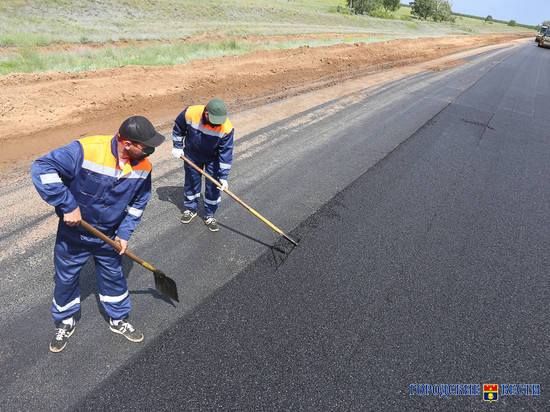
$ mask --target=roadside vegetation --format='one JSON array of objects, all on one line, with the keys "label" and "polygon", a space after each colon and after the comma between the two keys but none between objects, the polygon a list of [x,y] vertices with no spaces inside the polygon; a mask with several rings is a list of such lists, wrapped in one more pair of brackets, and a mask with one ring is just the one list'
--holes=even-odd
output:
[{"label": "roadside vegetation", "polygon": [[214,42],[182,42],[171,44],[154,44],[143,46],[134,45],[121,47],[115,46],[110,46],[94,49],[84,47],[75,51],[46,53],[40,52],[33,48],[22,48],[16,53],[12,53],[10,58],[0,58],[0,74],[7,74],[17,72],[25,73],[50,71],[75,72],[133,65],[159,66],[183,64],[193,60],[230,55],[246,54],[256,50],[292,49],[303,46],[316,47],[343,43],[372,42],[390,40],[397,37],[378,35],[366,35],[364,36],[349,36],[341,38],[330,38],[259,42],[233,39]]},{"label": "roadside vegetation", "polygon": [[[349,0],[60,0],[1,0],[0,6],[0,74],[43,72],[51,70],[72,72],[129,65],[169,65],[185,63],[193,59],[247,53],[259,49],[293,48],[306,45],[314,47],[338,43],[383,41],[401,37],[425,37],[466,34],[525,32],[525,28],[459,16],[455,16],[453,21],[438,18],[422,19],[412,13],[412,7],[404,7],[394,0],[374,0],[378,6],[365,14],[360,14],[348,4]],[[282,35],[317,34],[350,34],[339,37],[289,39],[272,41],[267,36]],[[125,41],[155,41],[140,45],[119,43]],[[249,36],[266,36],[266,41],[249,40]],[[197,37],[203,37],[206,41],[195,41]]]}]

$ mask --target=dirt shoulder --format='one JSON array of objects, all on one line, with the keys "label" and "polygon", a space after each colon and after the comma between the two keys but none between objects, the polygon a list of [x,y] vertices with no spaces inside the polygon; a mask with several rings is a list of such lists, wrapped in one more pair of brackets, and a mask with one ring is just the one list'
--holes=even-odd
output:
[{"label": "dirt shoulder", "polygon": [[395,40],[373,44],[357,43],[314,48],[306,47],[289,50],[259,51],[240,56],[228,56],[205,60],[198,60],[184,65],[161,67],[132,66],[79,73],[16,74],[0,77],[0,87],[2,91],[2,104],[0,108],[0,125],[3,154],[0,166],[1,170],[19,161],[28,160],[76,138],[89,135],[114,133],[123,119],[134,114],[143,114],[159,126],[167,126],[186,105],[204,103],[213,96],[224,99],[232,112],[239,111],[378,71],[435,59],[451,53],[493,44],[501,44],[532,35],[502,34]]}]

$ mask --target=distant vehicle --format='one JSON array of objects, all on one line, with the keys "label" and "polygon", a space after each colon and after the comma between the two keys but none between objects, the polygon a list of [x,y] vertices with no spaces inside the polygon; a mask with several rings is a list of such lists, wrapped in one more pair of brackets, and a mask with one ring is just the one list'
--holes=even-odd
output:
[{"label": "distant vehicle", "polygon": [[548,32],[548,37],[546,34],[542,35],[538,43],[538,46],[541,47],[550,47],[550,29]]},{"label": "distant vehicle", "polygon": [[538,34],[536,35],[535,42],[540,42],[542,36],[546,35],[548,28],[548,26],[542,26]]}]

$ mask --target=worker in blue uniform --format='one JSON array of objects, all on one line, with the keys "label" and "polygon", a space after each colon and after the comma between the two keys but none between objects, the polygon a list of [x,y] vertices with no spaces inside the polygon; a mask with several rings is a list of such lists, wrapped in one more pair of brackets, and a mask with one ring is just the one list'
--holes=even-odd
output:
[{"label": "worker in blue uniform", "polygon": [[[91,255],[94,259],[100,300],[106,313],[110,318],[109,329],[133,342],[143,341],[143,334],[127,321],[131,306],[126,281],[122,271],[121,256],[127,248],[129,239],[141,220],[143,212],[151,195],[151,163],[147,157],[164,141],[164,137],[157,132],[149,120],[141,116],[133,116],[123,122],[117,134],[86,137],[54,150],[34,162],[31,168],[31,177],[38,192],[45,201],[54,207],[59,219],[57,234],[54,250],[55,286],[52,308],[52,315],[57,329],[49,347],[52,352],[60,352],[66,347],[69,337],[74,333],[76,325],[75,315],[80,311],[79,273]],[[110,246],[87,232],[79,224],[82,219],[112,238],[121,248],[119,253]]]},{"label": "worker in blue uniform", "polygon": [[[177,116],[173,130],[173,145],[172,154],[178,159],[183,154],[199,167],[222,184],[220,189],[209,180],[205,180],[204,207],[205,211],[204,222],[210,231],[217,232],[219,228],[214,215],[220,204],[221,200],[220,192],[228,188],[228,178],[233,158],[233,147],[234,129],[232,123],[227,117],[227,109],[225,103],[220,99],[216,98],[209,101],[206,106],[202,105],[189,106]],[[201,174],[186,163],[184,164],[185,176],[184,187],[185,197],[184,202],[185,210],[181,219],[181,223],[188,224],[197,214],[198,203],[201,194],[202,178]]]}]

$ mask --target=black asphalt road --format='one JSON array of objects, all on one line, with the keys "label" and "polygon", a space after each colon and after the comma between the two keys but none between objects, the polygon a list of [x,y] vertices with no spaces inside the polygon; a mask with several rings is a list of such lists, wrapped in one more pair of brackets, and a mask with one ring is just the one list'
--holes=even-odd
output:
[{"label": "black asphalt road", "polygon": [[[55,233],[51,208],[44,206],[27,179],[7,184],[0,182],[0,202],[9,194],[19,202],[1,207],[24,209],[23,218],[4,220],[0,226],[0,264],[3,270],[0,300],[0,410],[321,410],[474,410],[479,409],[548,410],[550,352],[548,255],[550,218],[550,52],[530,42],[473,56],[465,64],[442,71],[428,71],[374,88],[357,87],[356,92],[323,103],[248,134],[237,132],[235,158],[229,181],[231,190],[301,243],[295,249],[234,202],[225,197],[217,216],[222,227],[218,234],[209,233],[199,219],[181,226],[183,168],[163,145],[154,155],[153,194],[130,249],[165,272],[177,282],[181,301],[176,306],[154,292],[152,274],[129,260],[124,261],[133,306],[132,321],[146,334],[143,344],[133,344],[108,331],[97,296],[93,268],[90,264],[81,273],[82,316],[66,349],[58,355],[47,351],[53,328],[49,312],[53,285],[52,252]],[[473,384],[540,384],[539,396],[507,396],[489,405],[480,395],[443,397],[410,395],[411,385]],[[246,118],[245,112],[231,115],[236,124]]]},{"label": "black asphalt road", "polygon": [[[503,396],[495,408],[546,410],[550,408],[549,292],[550,162],[550,52],[528,45],[491,59],[483,74],[475,63],[432,85],[432,96],[449,96],[453,84],[466,82],[467,76],[479,75],[395,149],[370,169],[352,158],[335,166],[330,160],[332,152],[310,153],[304,163],[325,163],[322,174],[337,174],[346,167],[363,171],[357,178],[291,233],[302,241],[293,251],[287,244],[286,259],[269,250],[137,354],[82,401],[77,409],[141,410],[208,409],[237,410],[330,410],[488,409],[481,396],[410,396],[410,384],[537,384],[542,389],[539,396]],[[379,128],[359,115],[368,108],[369,100],[362,100],[324,119],[307,125],[321,133],[334,133],[333,152],[360,145],[366,130],[378,130],[380,139],[391,138],[392,123]],[[422,111],[429,102],[414,90],[408,96],[419,96],[415,108]],[[347,125],[336,132],[330,127],[344,116]],[[403,108],[397,105],[379,111],[398,115]]]}]

